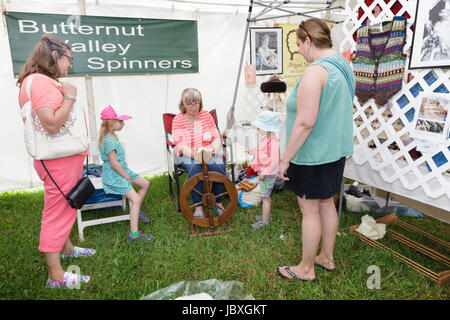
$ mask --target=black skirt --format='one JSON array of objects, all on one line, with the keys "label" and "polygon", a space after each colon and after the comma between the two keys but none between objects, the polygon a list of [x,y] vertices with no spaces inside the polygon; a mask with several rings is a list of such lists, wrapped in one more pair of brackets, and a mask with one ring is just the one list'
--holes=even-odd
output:
[{"label": "black skirt", "polygon": [[308,166],[309,165],[298,165],[291,162],[285,176],[290,179],[285,184],[285,188],[291,191],[301,198],[305,197],[307,199],[327,199],[332,197],[336,194],[340,192],[342,182],[345,163],[345,157],[343,157],[334,162],[325,164]]}]

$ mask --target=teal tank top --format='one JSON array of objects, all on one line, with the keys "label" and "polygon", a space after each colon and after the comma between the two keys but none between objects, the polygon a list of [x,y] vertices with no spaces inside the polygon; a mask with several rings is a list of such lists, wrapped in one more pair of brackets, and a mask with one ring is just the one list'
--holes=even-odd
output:
[{"label": "teal tank top", "polygon": [[[291,161],[292,163],[300,165],[317,165],[334,162],[345,156],[353,155],[353,101],[355,89],[355,80],[352,69],[347,61],[341,54],[335,54],[325,58],[318,59],[312,63],[323,66],[328,71],[328,79],[321,92],[319,108],[316,122],[311,131],[306,141]],[[286,102],[286,110],[287,114],[286,123],[286,136],[288,142],[297,114],[297,91],[302,77],[300,77],[288,98]]]}]

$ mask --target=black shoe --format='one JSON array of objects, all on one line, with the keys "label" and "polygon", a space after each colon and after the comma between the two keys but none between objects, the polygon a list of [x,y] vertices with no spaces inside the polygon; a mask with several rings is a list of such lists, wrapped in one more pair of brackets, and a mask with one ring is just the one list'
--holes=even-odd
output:
[{"label": "black shoe", "polygon": [[362,198],[364,196],[362,192],[360,191],[359,190],[356,186],[352,185],[351,185],[348,190],[347,193],[348,194],[352,195],[358,198]]},{"label": "black shoe", "polygon": [[371,195],[368,189],[364,189],[362,193],[362,194],[366,196],[371,197]]}]

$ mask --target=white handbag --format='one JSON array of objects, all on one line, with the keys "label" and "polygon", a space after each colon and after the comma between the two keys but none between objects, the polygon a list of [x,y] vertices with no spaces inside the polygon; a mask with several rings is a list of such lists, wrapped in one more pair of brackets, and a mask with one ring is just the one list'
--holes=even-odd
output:
[{"label": "white handbag", "polygon": [[66,121],[57,133],[53,134],[47,132],[42,125],[36,113],[33,109],[31,101],[31,85],[34,75],[31,75],[27,80],[26,87],[26,91],[29,101],[21,108],[20,113],[24,121],[24,138],[27,150],[31,157],[37,160],[47,160],[70,156],[84,152],[88,149],[88,139],[86,119],[85,113],[83,109],[74,104]]}]

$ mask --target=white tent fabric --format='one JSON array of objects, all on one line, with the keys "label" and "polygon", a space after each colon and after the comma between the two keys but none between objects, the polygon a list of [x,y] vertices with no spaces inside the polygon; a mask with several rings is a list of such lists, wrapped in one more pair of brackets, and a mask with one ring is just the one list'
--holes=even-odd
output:
[{"label": "white tent fabric", "polygon": [[[62,14],[82,14],[83,3],[87,15],[102,16],[197,20],[198,26],[199,62],[199,74],[169,75],[92,77],[97,129],[100,125],[99,112],[110,103],[120,112],[132,115],[133,119],[128,121],[119,137],[125,146],[129,167],[141,175],[151,175],[167,171],[162,114],[166,112],[178,113],[177,107],[182,90],[188,87],[196,87],[201,91],[206,109],[217,108],[220,129],[225,129],[227,113],[232,103],[243,40],[249,1],[245,0],[201,1],[136,0],[124,2],[116,0],[88,0],[84,1],[68,0],[55,1],[43,0],[21,1],[10,0],[2,2],[8,11]],[[34,170],[32,160],[27,154],[23,140],[23,128],[19,115],[18,92],[13,75],[9,44],[3,15],[0,30],[0,91],[2,99],[2,116],[0,122],[0,191],[5,191],[33,187],[43,185]],[[87,106],[86,83],[84,78],[72,77],[64,80],[78,86],[78,103]],[[271,26],[275,20],[268,20],[262,25]],[[236,105],[240,104],[241,89]],[[275,22],[283,22],[288,21],[279,19]],[[97,137],[97,131],[90,136]],[[236,117],[239,121],[238,107]],[[294,8],[300,5],[290,5]]]}]

